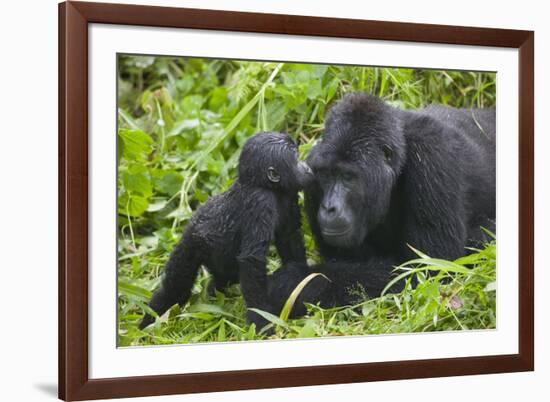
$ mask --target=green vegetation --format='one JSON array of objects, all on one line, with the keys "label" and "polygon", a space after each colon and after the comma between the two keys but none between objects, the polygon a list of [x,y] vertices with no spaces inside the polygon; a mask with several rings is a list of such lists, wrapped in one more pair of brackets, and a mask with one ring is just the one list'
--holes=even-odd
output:
[{"label": "green vegetation", "polygon": [[[376,94],[401,108],[418,108],[433,102],[459,107],[494,106],[496,75],[485,73],[251,62],[162,57],[120,56],[118,84],[118,133],[119,155],[118,184],[118,340],[120,346],[265,339],[245,322],[245,305],[237,285],[213,298],[207,295],[208,274],[202,270],[193,290],[193,296],[185,309],[175,307],[157,323],[143,331],[136,329],[152,292],[158,284],[164,264],[194,211],[211,196],[226,190],[234,180],[240,147],[254,133],[265,130],[286,131],[298,141],[302,158],[306,155],[322,132],[325,113],[330,104],[352,90]],[[409,284],[401,294],[384,296],[350,307],[326,310],[311,305],[307,318],[288,320],[291,299],[279,317],[267,316],[276,331],[269,339],[339,335],[352,335],[490,328],[496,327],[496,243],[492,242],[479,252],[452,262],[432,259],[418,252],[420,258],[397,268],[396,274],[407,278]],[[312,263],[320,261],[305,218],[303,222],[308,259]],[[269,258],[268,269],[273,273],[281,264],[273,249]],[[410,283],[413,277],[419,284],[413,289]]]}]

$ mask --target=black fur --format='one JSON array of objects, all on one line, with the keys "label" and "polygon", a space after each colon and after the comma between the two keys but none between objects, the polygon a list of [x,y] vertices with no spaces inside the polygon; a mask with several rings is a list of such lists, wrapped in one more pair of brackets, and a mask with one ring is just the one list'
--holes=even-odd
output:
[{"label": "black fur", "polygon": [[[297,193],[312,176],[306,164],[298,161],[297,146],[287,134],[273,133],[260,133],[248,140],[244,146],[239,160],[239,177],[228,191],[207,201],[194,215],[184,233],[181,241],[173,251],[165,268],[161,288],[154,293],[149,306],[160,316],[176,303],[183,306],[188,300],[200,266],[204,265],[212,275],[216,289],[223,290],[227,285],[239,282],[248,307],[269,311],[266,277],[266,253],[273,240],[284,264],[292,262],[306,263],[303,237],[300,227],[300,213],[297,201]],[[250,310],[246,316],[259,330],[268,322]],[[152,316],[146,314],[139,328],[144,328],[155,320]]]},{"label": "black fur", "polygon": [[[308,288],[310,302],[319,301],[323,304],[340,305],[348,304],[351,300],[341,292],[351,284],[360,284],[372,296],[377,296],[388,281],[392,268],[415,256],[407,244],[433,257],[452,260],[467,253],[466,246],[478,246],[487,239],[480,227],[495,231],[495,109],[458,109],[439,106],[432,106],[416,111],[406,111],[395,108],[376,97],[362,94],[349,94],[333,107],[327,116],[324,137],[311,151],[307,161],[315,175],[315,183],[305,190],[306,210],[313,233],[325,262],[311,270],[325,273],[332,280],[331,285],[322,284],[319,277]],[[283,269],[275,280],[296,282],[297,271]],[[289,296],[274,290],[272,297],[275,304]]]},{"label": "black fur", "polygon": [[[268,287],[268,294],[271,304],[271,313],[279,315],[285,303],[289,296],[299,283],[311,273],[323,273],[325,276],[317,276],[311,279],[299,295],[289,317],[294,318],[305,315],[306,311],[304,303],[316,304],[323,308],[329,308],[337,306],[352,305],[365,299],[367,295],[379,293],[383,289],[374,289],[368,288],[372,278],[365,283],[358,282],[365,277],[362,273],[364,267],[360,263],[353,263],[346,262],[335,264],[322,264],[310,267],[306,264],[289,264],[280,268],[269,278]],[[382,283],[382,281],[373,281],[377,283]]]},{"label": "black fur", "polygon": [[[325,276],[317,276],[310,280],[298,297],[291,312],[290,318],[300,317],[306,314],[306,309],[304,303],[316,304],[323,308],[328,308],[355,305],[367,299],[380,296],[381,292],[391,279],[391,270],[382,269],[382,266],[374,267],[368,263],[359,261],[343,261],[339,262],[327,262],[309,267],[307,264],[291,264],[285,265],[279,269],[268,279],[268,295],[270,302],[272,314],[279,315],[289,296],[299,283],[309,275],[313,273],[321,273]],[[389,293],[401,290],[403,284],[395,284],[388,291]]]}]

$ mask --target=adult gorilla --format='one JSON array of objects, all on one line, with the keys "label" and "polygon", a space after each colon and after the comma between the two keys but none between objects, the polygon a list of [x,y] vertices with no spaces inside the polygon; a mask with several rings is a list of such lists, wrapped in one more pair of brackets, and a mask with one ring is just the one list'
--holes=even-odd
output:
[{"label": "adult gorilla", "polygon": [[306,192],[306,210],[315,236],[325,260],[372,260],[373,265],[382,265],[387,269],[413,256],[408,244],[434,257],[453,259],[464,254],[466,245],[475,245],[484,238],[480,226],[494,230],[495,204],[495,109],[466,110],[434,106],[418,111],[405,111],[392,107],[376,97],[362,94],[351,94],[343,98],[328,114],[323,140],[311,150],[308,161],[316,176],[316,185]]},{"label": "adult gorilla", "polygon": [[[405,111],[393,107],[376,97],[363,94],[349,94],[333,107],[327,115],[324,137],[312,150],[307,161],[314,173],[317,182],[305,193],[306,209],[312,230],[325,263],[311,269],[322,272],[332,280],[331,285],[318,276],[308,287],[304,301],[329,305],[342,305],[350,302],[345,291],[355,283],[366,289],[369,296],[377,296],[389,280],[392,268],[414,257],[409,245],[431,256],[451,260],[465,254],[467,246],[476,246],[486,240],[480,226],[495,231],[495,109],[460,109],[432,106],[416,111]],[[283,300],[286,294],[305,273],[283,269],[272,280],[273,298]]]}]

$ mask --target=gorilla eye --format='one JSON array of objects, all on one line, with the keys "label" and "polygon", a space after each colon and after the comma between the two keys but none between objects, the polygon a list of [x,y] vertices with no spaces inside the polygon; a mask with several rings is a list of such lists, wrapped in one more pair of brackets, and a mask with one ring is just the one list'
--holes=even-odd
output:
[{"label": "gorilla eye", "polygon": [[280,182],[280,176],[279,174],[274,167],[269,167],[267,170],[267,174],[268,180],[274,183],[276,183]]},{"label": "gorilla eye", "polygon": [[391,162],[393,156],[393,152],[392,150],[389,146],[385,145],[382,148],[384,155],[385,158],[387,162]]},{"label": "gorilla eye", "polygon": [[347,172],[343,172],[342,175],[342,179],[346,181],[351,181],[355,178],[354,177],[353,173]]}]

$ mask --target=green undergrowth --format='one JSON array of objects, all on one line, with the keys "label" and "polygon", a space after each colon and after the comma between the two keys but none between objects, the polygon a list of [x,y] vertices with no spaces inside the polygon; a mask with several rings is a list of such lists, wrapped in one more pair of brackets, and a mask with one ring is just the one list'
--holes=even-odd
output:
[{"label": "green undergrowth", "polygon": [[225,293],[216,293],[216,297],[210,297],[206,291],[209,275],[203,272],[197,282],[189,305],[183,309],[176,306],[152,326],[142,331],[136,328],[142,315],[131,311],[136,304],[143,306],[151,295],[149,291],[121,281],[119,289],[121,322],[119,337],[120,346],[203,342],[214,342],[354,335],[407,333],[420,332],[483,329],[496,328],[496,243],[492,242],[483,249],[454,261],[448,261],[431,258],[419,252],[419,258],[408,262],[394,269],[395,279],[407,282],[402,293],[383,295],[356,305],[330,309],[324,309],[308,304],[308,316],[298,319],[288,319],[290,302],[278,317],[260,311],[271,323],[270,327],[274,329],[274,335],[255,334],[254,327],[247,325],[244,319],[246,308],[237,285]]}]

